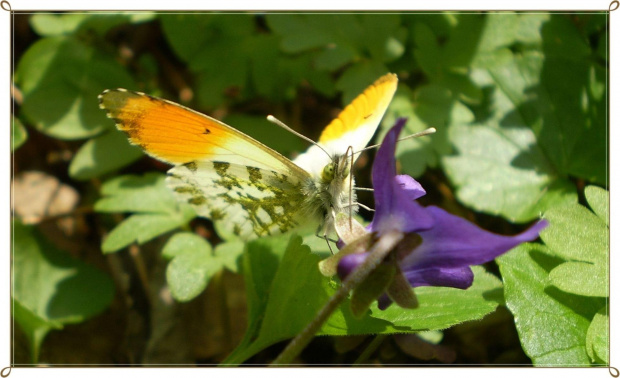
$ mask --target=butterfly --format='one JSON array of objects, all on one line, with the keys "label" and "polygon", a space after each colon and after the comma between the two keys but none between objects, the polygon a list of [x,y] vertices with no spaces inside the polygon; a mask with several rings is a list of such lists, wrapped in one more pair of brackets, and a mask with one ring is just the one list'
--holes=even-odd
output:
[{"label": "butterfly", "polygon": [[170,101],[123,89],[105,90],[99,97],[99,105],[116,124],[117,128],[126,133],[131,143],[140,147],[149,155],[164,162],[174,165],[167,173],[167,184],[178,200],[186,202],[193,206],[198,215],[217,221],[244,240],[283,233],[312,222],[318,224],[324,238],[332,230],[335,214],[344,211],[356,212],[358,208],[353,187],[354,181],[351,175],[352,156],[366,147],[376,130],[395,92],[398,80],[396,75],[389,73],[379,78],[352,101],[322,132],[317,143],[292,161],[265,145],[220,121]]}]

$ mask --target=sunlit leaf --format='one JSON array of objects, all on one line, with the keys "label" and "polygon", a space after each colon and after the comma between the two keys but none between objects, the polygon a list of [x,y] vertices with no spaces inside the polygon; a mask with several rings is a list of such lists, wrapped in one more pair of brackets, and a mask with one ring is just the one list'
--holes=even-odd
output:
[{"label": "sunlit leaf", "polygon": [[609,229],[601,219],[581,205],[575,204],[568,206],[552,208],[545,215],[551,225],[541,233],[541,238],[550,249],[557,255],[569,261],[562,264],[552,270],[549,277],[552,284],[562,290],[579,295],[605,297],[609,296],[609,283],[608,279],[609,271],[608,263],[609,245]]},{"label": "sunlit leaf", "polygon": [[523,349],[536,366],[590,366],[590,360],[586,352],[586,334],[595,313],[605,303],[600,299],[581,296],[566,293],[547,285],[549,272],[562,261],[550,256],[550,252],[545,246],[534,244],[525,244],[497,259],[504,282],[506,305],[513,314]]},{"label": "sunlit leaf", "polygon": [[[310,322],[336,289],[318,270],[319,257],[310,253],[299,237],[293,235],[282,258],[284,238],[257,241],[249,244],[244,263],[249,310],[249,327],[243,342],[224,363],[238,364],[265,347],[296,335]],[[466,291],[449,288],[424,287],[415,289],[420,305],[416,310],[405,310],[393,305],[385,311],[379,311],[375,302],[371,307],[371,311],[361,318],[355,317],[351,311],[349,301],[345,301],[324,325],[319,334],[326,335],[356,335],[372,333],[390,334],[433,329],[443,329],[455,324],[470,320],[480,319],[494,310],[501,301],[501,284],[498,279],[476,267],[474,285]]]},{"label": "sunlit leaf", "polygon": [[608,306],[603,306],[594,317],[590,326],[588,329],[586,337],[586,347],[588,354],[592,362],[607,365],[609,364],[609,325]]},{"label": "sunlit leaf", "polygon": [[557,174],[548,164],[544,156],[537,146],[535,137],[531,130],[525,127],[500,128],[481,125],[451,125],[450,138],[458,151],[458,155],[445,157],[443,161],[447,174],[457,188],[457,197],[471,208],[492,214],[500,215],[515,222],[524,222],[537,218],[539,214],[556,205],[576,202],[577,198],[574,187],[568,180],[558,178]]}]

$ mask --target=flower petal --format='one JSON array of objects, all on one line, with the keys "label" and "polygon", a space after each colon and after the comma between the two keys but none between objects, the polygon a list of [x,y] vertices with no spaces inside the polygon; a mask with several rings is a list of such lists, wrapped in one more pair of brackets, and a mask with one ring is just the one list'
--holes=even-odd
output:
[{"label": "flower petal", "polygon": [[462,289],[467,289],[472,285],[474,277],[472,270],[467,265],[466,267],[454,268],[436,268],[416,270],[409,270],[403,273],[412,287],[427,286],[433,286],[452,287]]},{"label": "flower petal", "polygon": [[400,185],[407,195],[409,199],[413,201],[425,195],[426,193],[425,189],[421,186],[422,185],[410,176],[406,175],[397,175],[394,179],[396,183]]},{"label": "flower petal", "polygon": [[433,228],[417,232],[423,239],[423,243],[401,261],[402,271],[430,269],[461,268],[466,266],[483,264],[494,259],[498,256],[524,242],[535,240],[540,232],[549,224],[546,220],[542,220],[524,232],[514,236],[508,236],[498,235],[484,230],[462,218],[451,214],[435,206],[425,208],[434,220]]},{"label": "flower petal", "polygon": [[421,186],[414,180],[396,176],[396,169],[394,155],[398,136],[407,119],[401,117],[386,135],[376,156],[373,165],[372,174],[375,204],[375,216],[369,229],[380,234],[390,230],[398,230],[404,232],[409,232],[427,229],[432,226],[432,218],[427,213],[424,208],[411,199],[420,195]]},{"label": "flower petal", "polygon": [[341,280],[343,280],[358,266],[363,263],[369,254],[368,252],[364,253],[357,253],[349,254],[345,256],[341,257],[338,263],[337,272]]}]

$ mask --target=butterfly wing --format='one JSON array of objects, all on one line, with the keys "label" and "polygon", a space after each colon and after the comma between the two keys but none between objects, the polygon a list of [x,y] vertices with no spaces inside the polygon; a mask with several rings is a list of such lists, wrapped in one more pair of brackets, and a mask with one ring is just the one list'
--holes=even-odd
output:
[{"label": "butterfly wing", "polygon": [[[397,74],[389,73],[378,79],[353,100],[323,131],[318,142],[331,156],[344,154],[348,148],[352,146],[353,152],[358,151],[366,147],[376,130],[395,93],[398,82]],[[324,166],[330,162],[330,158],[316,146],[311,146],[305,153],[298,156],[294,161],[299,166],[315,174],[320,174]]]},{"label": "butterfly wing", "polygon": [[219,221],[243,239],[248,240],[257,237],[284,233],[308,221],[309,214],[304,211],[304,201],[305,197],[302,193],[302,183],[298,177],[290,176],[273,171],[242,165],[221,162],[199,161],[194,164],[186,164],[173,167],[168,173],[167,183],[179,200],[186,202],[193,206],[198,215]]},{"label": "butterfly wing", "polygon": [[141,147],[150,156],[176,166],[168,172],[168,184],[178,198],[191,204],[199,215],[215,220],[220,220],[234,232],[245,239],[285,232],[299,224],[303,214],[301,203],[304,199],[301,189],[302,184],[310,177],[308,173],[277,152],[244,134],[219,121],[177,104],[140,93],[120,89],[106,91],[99,96],[100,106],[116,123],[117,127],[128,135],[130,142]]},{"label": "butterfly wing", "polygon": [[305,172],[282,155],[254,139],[219,121],[178,104],[141,93],[128,91],[123,89],[105,90],[99,97],[100,107],[106,111],[108,117],[114,120],[118,128],[127,134],[131,143],[139,146],[149,155],[159,160],[176,165],[197,161],[219,161],[248,166],[285,173],[289,175],[304,176]]}]

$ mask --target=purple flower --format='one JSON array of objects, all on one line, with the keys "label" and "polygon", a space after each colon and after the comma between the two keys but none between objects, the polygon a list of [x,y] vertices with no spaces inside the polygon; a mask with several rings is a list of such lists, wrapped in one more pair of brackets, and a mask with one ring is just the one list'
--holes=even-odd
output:
[{"label": "purple flower", "polygon": [[[407,119],[400,118],[387,134],[375,158],[372,175],[375,200],[375,217],[366,230],[376,234],[380,238],[382,234],[392,231],[400,231],[407,236],[396,249],[396,258],[399,270],[412,288],[420,286],[441,286],[465,289],[473,284],[473,273],[470,266],[486,263],[522,243],[536,239],[538,235],[549,223],[545,220],[541,220],[524,232],[514,236],[502,236],[484,230],[462,218],[451,214],[435,206],[423,207],[414,201],[426,193],[417,181],[407,175],[396,175],[394,154],[398,136]],[[340,258],[337,269],[339,276],[343,279],[354,269],[364,261],[368,253],[352,253]],[[387,308],[392,301],[385,294],[379,298],[379,308]]]}]

